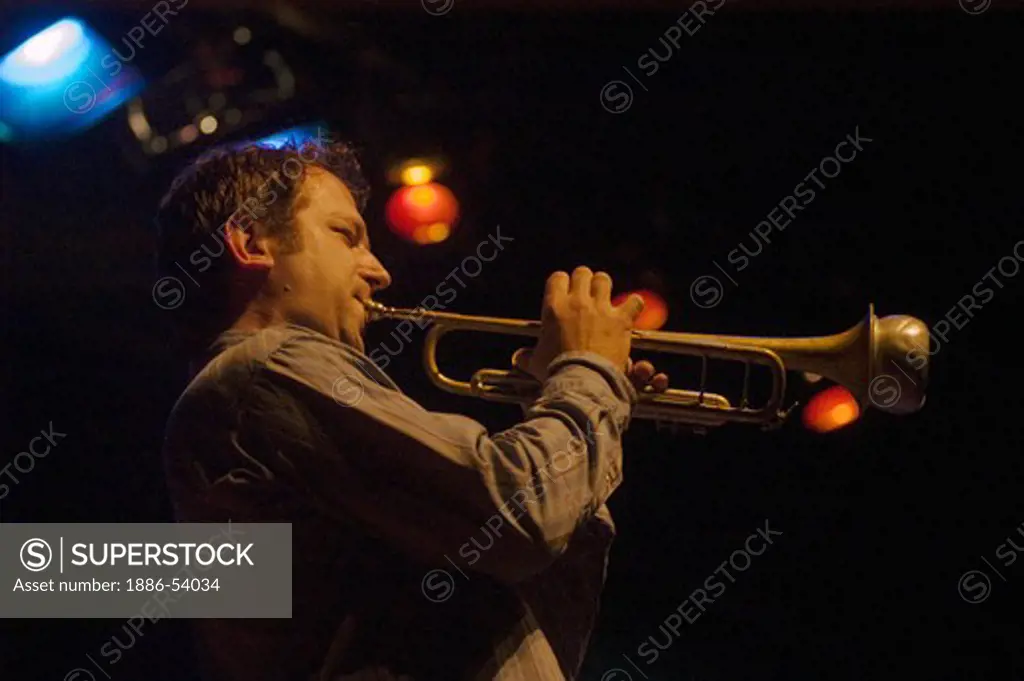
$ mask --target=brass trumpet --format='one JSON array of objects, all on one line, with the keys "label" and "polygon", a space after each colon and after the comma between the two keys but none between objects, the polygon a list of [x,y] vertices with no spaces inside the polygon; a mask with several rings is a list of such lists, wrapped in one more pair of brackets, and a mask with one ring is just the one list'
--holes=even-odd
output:
[{"label": "brass trumpet", "polygon": [[[671,388],[662,393],[641,392],[632,417],[685,424],[701,430],[731,422],[776,427],[783,423],[793,407],[784,408],[787,370],[817,374],[847,388],[864,408],[871,406],[891,414],[908,414],[919,410],[925,403],[928,377],[928,356],[929,330],[921,320],[904,314],[877,318],[871,304],[866,318],[846,331],[827,336],[802,338],[768,338],[637,330],[632,331],[631,348],[702,357],[701,380],[697,390]],[[542,326],[539,321],[467,315],[432,310],[394,308],[370,300],[366,304],[370,320],[391,319],[431,324],[425,340],[423,357],[426,373],[436,386],[451,393],[505,403],[525,403],[537,398],[540,383],[515,371],[479,369],[467,383],[445,376],[438,366],[436,354],[441,337],[455,330],[538,337]],[[741,361],[745,365],[743,393],[735,406],[723,395],[705,391],[708,359]],[[748,398],[751,364],[767,367],[772,379],[770,394],[763,406],[751,406]]]}]

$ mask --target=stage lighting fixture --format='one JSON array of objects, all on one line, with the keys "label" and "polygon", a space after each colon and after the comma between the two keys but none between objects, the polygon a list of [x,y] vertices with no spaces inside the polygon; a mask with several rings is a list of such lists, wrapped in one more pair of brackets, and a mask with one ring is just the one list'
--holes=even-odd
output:
[{"label": "stage lighting fixture", "polygon": [[241,26],[225,25],[211,28],[188,45],[189,54],[179,65],[131,101],[127,106],[128,126],[146,156],[168,153],[201,141],[213,143],[256,125],[264,127],[275,117],[277,107],[295,96],[295,75],[283,55],[263,40],[260,31]]},{"label": "stage lighting fixture", "polygon": [[121,65],[112,75],[109,66],[112,49],[111,44],[76,17],[66,17],[54,23],[23,42],[0,60],[0,141],[23,141],[68,135],[92,126],[107,116],[143,88],[144,82],[138,70],[129,65]]}]

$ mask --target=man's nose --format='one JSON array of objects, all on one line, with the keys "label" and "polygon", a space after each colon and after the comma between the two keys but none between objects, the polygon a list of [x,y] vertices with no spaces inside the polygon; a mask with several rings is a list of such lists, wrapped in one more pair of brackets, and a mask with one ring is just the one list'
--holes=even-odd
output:
[{"label": "man's nose", "polygon": [[391,275],[375,256],[371,254],[361,273],[363,277],[369,284],[373,292],[379,291],[387,288],[391,284],[392,280]]}]

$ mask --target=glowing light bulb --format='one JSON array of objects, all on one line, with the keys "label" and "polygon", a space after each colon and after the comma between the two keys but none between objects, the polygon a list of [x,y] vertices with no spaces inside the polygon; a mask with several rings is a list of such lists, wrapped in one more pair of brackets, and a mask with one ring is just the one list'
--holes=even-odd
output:
[{"label": "glowing light bulb", "polygon": [[459,216],[459,205],[453,193],[446,187],[437,183],[429,183],[422,185],[401,187],[393,192],[387,203],[385,210],[387,221],[391,230],[403,238],[422,245],[441,242],[449,237]]},{"label": "glowing light bulb", "polygon": [[860,415],[860,407],[853,395],[845,388],[841,386],[833,386],[813,396],[804,409],[802,415],[803,423],[808,429],[820,433],[830,432],[848,425],[858,419]]},{"label": "glowing light bulb", "polygon": [[12,51],[0,63],[0,78],[13,85],[24,86],[36,86],[56,83],[72,74],[83,64],[91,49],[91,41],[87,39],[83,25],[75,19],[62,19],[30,38]]},{"label": "glowing light bulb", "polygon": [[433,170],[428,166],[424,164],[415,164],[404,168],[401,172],[401,180],[403,184],[413,186],[426,184],[432,181],[434,174]]},{"label": "glowing light bulb", "polygon": [[15,58],[26,64],[37,65],[42,65],[57,58],[60,54],[69,50],[84,36],[81,24],[74,20],[66,19],[58,22],[31,38],[22,45],[16,53]]}]

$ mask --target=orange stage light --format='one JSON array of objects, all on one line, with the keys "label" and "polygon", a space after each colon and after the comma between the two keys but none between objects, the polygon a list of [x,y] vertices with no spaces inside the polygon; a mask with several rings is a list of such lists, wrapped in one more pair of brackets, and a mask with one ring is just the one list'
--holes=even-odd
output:
[{"label": "orange stage light", "polygon": [[393,163],[387,170],[387,179],[391,184],[412,186],[423,185],[434,181],[444,173],[447,165],[441,157],[415,157],[406,159],[400,162]]},{"label": "orange stage light", "polygon": [[403,184],[411,186],[426,184],[430,182],[434,176],[434,171],[429,165],[423,164],[412,164],[402,169],[400,177]]},{"label": "orange stage light", "polygon": [[629,295],[635,293],[641,296],[645,303],[644,308],[636,320],[636,328],[643,330],[656,330],[662,328],[667,321],[668,313],[667,305],[662,297],[652,291],[644,289],[626,292],[614,297],[612,301],[614,305],[618,305],[625,301]]},{"label": "orange stage light", "polygon": [[447,187],[433,182],[424,184],[402,187],[394,191],[388,201],[385,210],[386,219],[390,229],[404,239],[420,244],[438,243],[448,238],[459,216],[459,204],[453,193]]},{"label": "orange stage light", "polygon": [[802,419],[805,426],[812,431],[823,433],[839,429],[857,420],[860,416],[860,407],[853,395],[845,387],[836,385],[829,388],[813,396],[802,412]]}]

